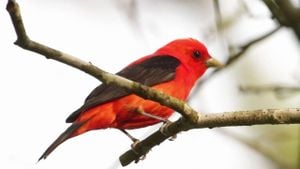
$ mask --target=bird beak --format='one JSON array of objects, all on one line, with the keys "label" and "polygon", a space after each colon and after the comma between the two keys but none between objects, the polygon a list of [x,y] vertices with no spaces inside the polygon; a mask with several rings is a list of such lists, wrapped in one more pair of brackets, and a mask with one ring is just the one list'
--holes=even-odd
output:
[{"label": "bird beak", "polygon": [[213,58],[211,58],[205,62],[206,66],[209,67],[213,67],[220,68],[224,66],[222,63],[217,60]]}]

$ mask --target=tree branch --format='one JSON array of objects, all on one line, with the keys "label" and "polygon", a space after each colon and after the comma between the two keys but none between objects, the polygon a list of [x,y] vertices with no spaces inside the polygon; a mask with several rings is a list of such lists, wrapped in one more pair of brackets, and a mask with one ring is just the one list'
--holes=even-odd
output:
[{"label": "tree branch", "polygon": [[296,109],[267,109],[248,111],[225,112],[225,113],[202,114],[199,118],[198,122],[194,124],[190,123],[186,120],[182,118],[173,123],[168,126],[168,133],[164,133],[167,135],[163,135],[159,130],[152,134],[142,141],[140,143],[135,151],[129,150],[120,156],[120,161],[123,166],[129,165],[132,161],[139,161],[137,160],[151,150],[154,146],[158,145],[164,141],[168,138],[182,131],[186,131],[192,129],[209,128],[235,126],[248,126],[262,124],[295,124],[300,122],[300,108]]},{"label": "tree branch", "polygon": [[24,25],[22,19],[19,7],[15,0],[9,0],[6,8],[9,13],[15,29],[17,36],[17,40],[15,44],[27,50],[38,53],[44,56],[48,59],[52,59],[76,68],[83,71],[101,81],[107,84],[115,84],[131,91],[137,95],[145,99],[149,99],[160,103],[165,106],[169,107],[178,112],[184,117],[188,119],[192,122],[196,122],[198,118],[198,113],[183,101],[171,96],[166,95],[162,92],[152,89],[151,88],[136,82],[127,79],[117,75],[109,73],[95,66],[91,62],[86,62],[80,59],[70,55],[49,47],[34,41],[30,40],[26,33]]},{"label": "tree branch", "polygon": [[286,109],[276,110],[274,109],[266,110],[246,111],[209,114],[198,113],[184,102],[173,97],[165,95],[161,92],[152,89],[144,85],[137,83],[116,75],[108,73],[89,63],[67,54],[34,41],[30,40],[26,33],[21,16],[18,4],[13,0],[9,0],[7,6],[7,10],[9,13],[17,35],[17,40],[15,44],[23,48],[43,55],[47,58],[56,60],[83,71],[100,80],[107,84],[115,84],[125,88],[131,91],[140,97],[158,102],[173,109],[182,114],[183,117],[167,126],[164,134],[159,130],[143,140],[136,147],[135,151],[129,150],[120,157],[121,164],[124,166],[129,164],[133,161],[138,161],[140,157],[144,155],[153,147],[163,142],[163,141],[181,131],[185,131],[196,128],[210,128],[228,126],[255,125],[256,124],[285,124],[300,123],[300,109]]},{"label": "tree branch", "polygon": [[282,99],[282,98],[286,98],[287,96],[296,95],[300,92],[300,87],[296,86],[277,85],[273,85],[259,86],[253,86],[249,85],[251,86],[240,86],[239,89],[241,92],[246,93],[251,93],[258,94],[268,92],[273,92],[277,98]]},{"label": "tree branch", "polygon": [[280,30],[281,26],[278,26],[269,32],[255,39],[240,47],[240,51],[230,56],[228,56],[228,60],[225,62],[223,67],[221,68],[223,69],[214,69],[209,76],[208,76],[200,81],[195,88],[196,91],[203,86],[202,85],[204,84],[219,73],[225,70],[241,58],[251,47],[260,42],[264,40],[269,37],[275,33],[279,30]]},{"label": "tree branch", "polygon": [[269,85],[265,86],[241,86],[239,87],[240,91],[247,93],[248,92],[254,93],[269,92],[281,93],[286,92],[291,93],[300,92],[300,87],[296,86],[292,86],[276,85]]},{"label": "tree branch", "polygon": [[290,0],[262,0],[269,9],[273,16],[281,25],[286,26],[292,28],[298,38],[299,41],[300,39],[300,21],[299,23],[300,17],[300,8],[294,7]]}]

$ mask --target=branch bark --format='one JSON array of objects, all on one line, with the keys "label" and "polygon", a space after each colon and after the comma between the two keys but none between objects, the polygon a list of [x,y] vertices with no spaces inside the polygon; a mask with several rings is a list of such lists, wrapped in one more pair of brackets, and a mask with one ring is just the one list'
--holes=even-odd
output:
[{"label": "branch bark", "polygon": [[140,143],[135,151],[129,150],[120,156],[120,161],[123,166],[129,165],[132,161],[136,161],[148,152],[155,146],[160,144],[168,138],[182,131],[187,131],[191,129],[212,128],[218,127],[239,126],[247,126],[263,124],[295,124],[300,122],[300,108],[296,108],[294,109],[266,109],[247,111],[239,111],[233,112],[217,113],[201,114],[196,124],[192,124],[183,118],[181,118],[168,126],[168,133],[162,134],[159,130],[152,134],[142,141]]},{"label": "branch bark", "polygon": [[209,128],[229,126],[256,125],[254,124],[287,124],[300,123],[300,109],[277,109],[279,110],[272,109],[266,110],[244,111],[236,112],[218,113],[210,114],[198,113],[184,102],[173,97],[165,95],[161,92],[152,89],[146,86],[115,75],[104,71],[90,63],[86,62],[75,57],[62,52],[39,43],[31,40],[27,35],[25,29],[22,19],[19,7],[15,0],[9,0],[7,4],[7,10],[9,13],[17,35],[17,40],[15,44],[27,50],[35,52],[45,56],[47,58],[56,60],[83,71],[103,82],[109,84],[115,84],[125,88],[130,91],[143,98],[156,101],[177,111],[183,116],[178,120],[166,126],[164,134],[159,130],[140,142],[134,151],[130,150],[120,156],[120,161],[123,166],[130,164],[133,161],[137,161],[153,147],[160,144],[168,138],[182,131],[199,128]]}]

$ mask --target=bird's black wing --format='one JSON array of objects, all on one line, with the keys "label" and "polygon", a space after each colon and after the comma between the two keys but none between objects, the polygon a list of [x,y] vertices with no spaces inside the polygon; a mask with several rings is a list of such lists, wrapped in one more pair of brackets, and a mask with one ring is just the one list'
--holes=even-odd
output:
[{"label": "bird's black wing", "polygon": [[[174,57],[166,55],[156,56],[145,60],[138,64],[131,65],[125,68],[116,74],[118,75],[143,84],[148,86],[152,86],[161,83],[169,81],[174,79],[176,70],[180,63],[180,61]],[[65,121],[69,123],[75,121],[80,114],[80,113],[85,111],[96,106],[113,100],[131,94],[132,92],[113,84],[101,84],[92,91],[86,99],[82,107],[81,107],[70,115]]]}]

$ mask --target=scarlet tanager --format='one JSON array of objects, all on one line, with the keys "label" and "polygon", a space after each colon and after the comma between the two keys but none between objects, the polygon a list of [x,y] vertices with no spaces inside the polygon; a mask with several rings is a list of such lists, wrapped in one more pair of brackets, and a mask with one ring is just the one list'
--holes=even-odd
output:
[{"label": "scarlet tanager", "polygon": [[[99,129],[114,128],[119,129],[126,133],[125,129],[134,129],[148,126],[161,122],[158,118],[166,119],[175,111],[154,101],[144,99],[123,88],[116,85],[108,84],[101,84],[90,93],[81,107],[70,115],[66,120],[67,123],[72,123],[48,148],[38,160],[44,159],[59,145],[68,139],[79,135],[91,130]],[[182,100],[186,100],[191,90],[195,83],[204,73],[208,67],[217,67],[222,65],[210,56],[204,44],[194,39],[190,38],[188,39],[177,39],[167,44],[152,54],[141,58],[133,62],[116,74],[151,87],[155,89]],[[141,109],[146,113],[155,117],[139,113]]]}]

